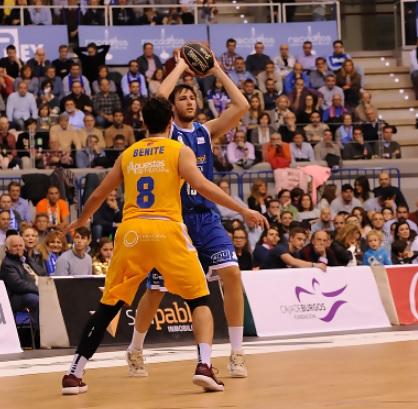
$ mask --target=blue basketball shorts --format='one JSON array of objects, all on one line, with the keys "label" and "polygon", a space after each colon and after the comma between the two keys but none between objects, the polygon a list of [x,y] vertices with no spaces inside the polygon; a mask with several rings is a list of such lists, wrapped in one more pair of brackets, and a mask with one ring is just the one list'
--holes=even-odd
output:
[{"label": "blue basketball shorts", "polygon": [[[221,222],[220,216],[215,211],[206,211],[208,212],[184,214],[184,222],[187,227],[189,235],[198,253],[199,259],[205,272],[208,281],[215,281],[219,279],[217,270],[230,266],[238,266],[238,260],[231,240],[224,228]],[[165,290],[163,277],[155,269],[149,273],[147,280],[147,288],[154,289]],[[168,258],[171,255],[163,255]],[[187,269],[188,265],[183,267]]]}]

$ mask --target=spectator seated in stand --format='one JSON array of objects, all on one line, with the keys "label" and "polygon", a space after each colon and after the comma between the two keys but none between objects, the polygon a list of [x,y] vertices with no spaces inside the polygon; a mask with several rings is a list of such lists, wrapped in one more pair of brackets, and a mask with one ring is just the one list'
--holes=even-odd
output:
[{"label": "spectator seated in stand", "polygon": [[331,168],[337,167],[341,165],[341,154],[340,149],[337,143],[333,142],[332,132],[329,130],[325,130],[323,134],[323,140],[315,145],[314,149],[315,161],[323,161],[327,162],[327,165]]},{"label": "spectator seated in stand", "polygon": [[38,112],[35,96],[28,91],[28,87],[26,82],[22,81],[17,87],[17,91],[10,94],[7,100],[6,109],[7,117],[12,126],[20,130],[24,130],[24,121],[30,118],[38,119]]},{"label": "spectator seated in stand", "polygon": [[76,152],[76,164],[77,168],[105,168],[109,166],[105,151],[103,148],[99,146],[99,140],[97,136],[93,134],[87,137],[87,142],[86,147]]},{"label": "spectator seated in stand", "polygon": [[226,93],[224,88],[221,82],[217,79],[214,84],[214,88],[208,92],[207,97],[207,103],[212,114],[213,118],[218,118],[221,113],[226,110],[231,101],[229,97]]},{"label": "spectator seated in stand", "polygon": [[263,95],[260,90],[256,89],[255,86],[255,81],[248,79],[249,80],[245,80],[243,85],[242,92],[243,94],[246,98],[249,103],[251,103],[251,99],[255,96],[259,98],[260,104],[260,111],[264,110],[264,100]]},{"label": "spectator seated in stand", "polygon": [[342,154],[344,160],[353,160],[370,159],[374,155],[374,151],[372,146],[364,141],[363,133],[361,128],[355,127],[353,131],[353,142],[349,143],[344,146]]},{"label": "spectator seated in stand", "polygon": [[356,256],[358,251],[357,249],[361,236],[361,232],[359,226],[355,224],[346,224],[340,228],[336,229],[336,233],[335,240],[331,243],[331,248],[337,260],[337,265],[342,266],[354,266],[358,264]]},{"label": "spectator seated in stand", "polygon": [[315,61],[315,69],[310,72],[309,77],[309,82],[311,88],[319,90],[320,88],[325,86],[327,76],[334,73],[328,69],[325,58],[321,57],[317,57]]},{"label": "spectator seated in stand", "polygon": [[134,80],[129,83],[129,92],[123,99],[122,105],[125,111],[128,107],[129,107],[133,100],[143,100],[142,95],[141,97],[140,85],[138,81]]},{"label": "spectator seated in stand", "polygon": [[110,125],[113,121],[113,114],[117,111],[121,111],[122,107],[120,99],[117,93],[110,91],[110,83],[108,79],[102,78],[99,83],[100,92],[95,95],[93,99],[93,104],[94,110],[96,114],[96,122],[100,128],[104,128]]},{"label": "spectator seated in stand", "polygon": [[39,90],[39,77],[35,77],[32,67],[27,64],[26,64],[24,65],[23,65],[20,71],[20,76],[15,79],[14,84],[14,89],[18,91],[18,87],[21,82],[25,82],[27,85],[27,91],[35,96],[38,94]]},{"label": "spectator seated in stand", "polygon": [[103,237],[114,237],[117,229],[122,220],[122,212],[123,206],[122,202],[118,199],[118,195],[116,189],[107,196],[106,200],[94,215],[92,223],[92,231],[93,241],[95,242],[99,241]]},{"label": "spectator seated in stand", "polygon": [[54,149],[58,148],[66,154],[70,154],[73,145],[77,150],[81,148],[81,146],[79,134],[76,129],[72,127],[69,123],[69,118],[67,113],[64,113],[59,116],[59,120],[58,124],[51,127],[50,136],[50,148],[53,149],[51,145],[56,142],[58,146],[54,146]]},{"label": "spectator seated in stand", "polygon": [[44,213],[48,214],[49,220],[49,227],[54,227],[61,230],[65,229],[69,222],[69,218],[70,214],[68,202],[61,198],[61,195],[58,186],[51,185],[48,189],[46,198],[39,201],[36,206],[36,213]]},{"label": "spectator seated in stand", "polygon": [[106,275],[112,258],[114,248],[112,240],[107,237],[102,237],[97,244],[97,248],[94,255],[92,265],[92,271],[93,275]]},{"label": "spectator seated in stand", "polygon": [[353,62],[350,58],[344,61],[341,69],[336,76],[336,81],[338,86],[343,89],[345,98],[345,106],[349,109],[353,109],[358,106],[360,101],[360,97],[361,85],[362,79],[359,73],[357,72]]},{"label": "spectator seated in stand", "polygon": [[62,80],[56,73],[56,68],[52,65],[50,65],[46,67],[44,76],[40,79],[40,89],[42,89],[45,82],[48,81],[52,84],[51,93],[59,100],[63,95],[63,87]]},{"label": "spectator seated in stand", "polygon": [[290,166],[292,159],[289,144],[282,142],[282,138],[280,134],[275,132],[271,135],[269,143],[263,145],[263,158],[264,162],[268,162],[273,170],[279,168],[286,168]]},{"label": "spectator seated in stand", "polygon": [[296,206],[292,203],[291,192],[287,189],[281,189],[278,194],[277,196],[280,203],[280,208],[282,212],[283,212],[287,211],[291,213],[293,220],[297,220],[298,216],[298,211]]},{"label": "spectator seated in stand", "polygon": [[338,145],[340,149],[344,149],[344,146],[348,144],[353,142],[353,131],[354,129],[352,115],[349,113],[345,113],[343,116],[343,123],[336,129],[335,136],[335,140]]},{"label": "spectator seated in stand", "polygon": [[338,125],[342,123],[344,114],[348,112],[347,111],[343,104],[343,102],[340,95],[336,94],[332,98],[332,103],[330,107],[326,109],[323,113],[323,117],[322,118],[323,122],[330,124],[336,124],[329,128],[335,132]]},{"label": "spectator seated in stand", "polygon": [[304,53],[297,58],[297,62],[301,64],[303,68],[303,70],[309,74],[311,71],[315,70],[315,64],[316,60],[315,55],[316,54],[313,50],[313,45],[311,41],[305,41],[303,44],[302,48]]},{"label": "spectator seated in stand", "polygon": [[30,264],[24,256],[25,244],[23,238],[17,235],[9,235],[6,240],[6,254],[4,259],[1,264],[0,271],[0,279],[4,281],[12,309],[14,314],[28,309],[32,323],[35,328],[39,329],[39,307],[38,278],[34,268]]},{"label": "spectator seated in stand", "polygon": [[106,154],[108,161],[108,166],[111,166],[111,164],[115,163],[115,162],[122,152],[125,150],[126,146],[125,141],[125,137],[122,135],[116,135],[113,140],[113,145],[109,148],[106,149]]},{"label": "spectator seated in stand", "polygon": [[99,0],[89,0],[88,2],[90,7],[85,12],[82,17],[82,25],[104,26],[105,24],[105,9],[101,8],[97,8],[94,6],[99,6]]},{"label": "spectator seated in stand", "polygon": [[147,42],[143,44],[143,54],[137,59],[139,66],[139,72],[144,75],[147,81],[151,79],[156,69],[163,68],[162,64],[159,57],[154,53],[154,48],[153,43]]},{"label": "spectator seated in stand", "polygon": [[124,97],[125,97],[132,93],[130,86],[133,81],[138,82],[138,95],[135,94],[135,98],[139,96],[144,98],[148,97],[147,83],[144,76],[139,71],[139,64],[137,60],[131,60],[128,64],[128,72],[122,76],[121,85],[122,92]]},{"label": "spectator seated in stand", "polygon": [[349,184],[344,184],[341,189],[340,196],[334,199],[331,204],[331,208],[333,215],[336,215],[342,211],[349,213],[356,207],[361,207],[361,203],[360,200],[354,197],[354,191],[353,187]]},{"label": "spectator seated in stand", "polygon": [[315,162],[314,152],[310,143],[304,141],[304,136],[302,132],[296,131],[293,136],[293,140],[290,144],[290,149],[292,160],[298,162]]},{"label": "spectator seated in stand", "polygon": [[255,152],[254,145],[247,141],[246,140],[246,133],[242,130],[237,129],[235,133],[233,141],[228,144],[227,149],[227,156],[228,160],[232,165],[240,167],[244,169],[248,169],[254,164],[255,158]]},{"label": "spectator seated in stand", "polygon": [[11,199],[11,208],[17,212],[21,216],[22,220],[28,223],[32,221],[31,213],[29,207],[29,201],[21,197],[21,184],[16,181],[11,181],[7,187],[7,191]]},{"label": "spectator seated in stand", "polygon": [[55,67],[57,76],[61,78],[62,79],[68,75],[70,71],[72,65],[74,61],[70,58],[68,58],[69,49],[67,45],[60,45],[58,50],[59,56],[58,58],[52,61],[52,65]]},{"label": "spectator seated in stand", "polygon": [[83,74],[82,76],[81,67],[79,63],[74,63],[74,61],[71,65],[69,74],[63,78],[63,89],[64,95],[70,94],[72,87],[73,82],[76,81],[80,82],[85,94],[91,97],[91,90],[89,82],[87,78]]},{"label": "spectator seated in stand", "polygon": [[280,95],[277,91],[275,87],[275,83],[273,79],[267,79],[265,83],[265,88],[266,90],[263,95],[264,105],[266,111],[274,111],[276,107],[276,101]]},{"label": "spectator seated in stand", "polygon": [[226,50],[220,57],[220,61],[223,68],[229,75],[230,71],[232,71],[234,67],[235,61],[238,57],[240,57],[236,52],[236,47],[237,43],[235,39],[231,38],[229,38],[226,42]]},{"label": "spectator seated in stand", "polygon": [[62,98],[60,102],[60,107],[61,111],[65,111],[65,103],[69,98],[75,101],[76,108],[85,113],[85,114],[93,112],[93,103],[90,97],[84,93],[84,89],[80,81],[74,80],[71,87],[71,93]]},{"label": "spectator seated in stand", "polygon": [[399,240],[394,240],[391,246],[391,257],[392,263],[396,265],[411,264],[416,264],[418,260],[418,252],[414,252],[409,249],[406,241],[397,239]]},{"label": "spectator seated in stand", "polygon": [[131,7],[127,7],[128,3],[128,0],[118,0],[118,7],[112,8],[112,12],[113,24],[117,26],[121,26],[136,25],[136,17],[134,11]]},{"label": "spectator seated in stand", "polygon": [[40,252],[38,250],[39,240],[39,236],[37,231],[32,227],[28,225],[28,226],[21,228],[21,235],[24,241],[25,245],[24,257],[26,258],[26,262],[31,265],[33,269],[38,276],[46,276],[47,274]]},{"label": "spectator seated in stand", "polygon": [[69,125],[78,130],[84,127],[84,113],[76,108],[76,104],[74,100],[70,98],[68,98],[65,102],[65,109],[64,113],[66,113],[68,117],[69,123]]},{"label": "spectator seated in stand", "polygon": [[[222,221],[229,220],[237,220],[244,221],[242,215],[235,211],[229,209],[220,205],[216,205],[217,208],[221,217]],[[231,191],[229,182],[225,179],[220,180],[217,185],[228,195],[230,196],[243,207],[248,207],[239,197],[235,195],[231,195]]]},{"label": "spectator seated in stand", "polygon": [[362,124],[361,127],[364,136],[364,140],[372,146],[375,155],[379,155],[383,150],[383,148],[380,144],[379,140],[384,126],[387,125],[384,121],[378,118],[375,110],[368,108],[366,110],[366,114],[367,122]]},{"label": "spectator seated in stand", "polygon": [[367,249],[364,254],[363,259],[363,265],[375,266],[376,265],[391,265],[392,261],[390,255],[383,245],[383,236],[382,232],[371,230],[367,235]]},{"label": "spectator seated in stand", "polygon": [[105,65],[102,65],[98,67],[98,72],[97,77],[92,83],[92,90],[94,94],[96,94],[100,92],[100,80],[103,79],[107,79],[109,82],[109,91],[112,93],[116,93],[118,92],[118,88],[115,82],[111,79],[110,74],[109,68]]},{"label": "spectator seated in stand", "polygon": [[6,241],[7,235],[7,233],[10,229],[10,212],[7,210],[0,210],[0,246],[4,246]]},{"label": "spectator seated in stand", "polygon": [[265,65],[265,69],[258,74],[256,78],[259,91],[260,90],[264,95],[267,91],[266,84],[267,80],[273,80],[273,89],[276,91],[277,95],[281,94],[283,91],[283,79],[279,71],[277,70],[273,61],[269,60]]},{"label": "spectator seated in stand", "polygon": [[87,253],[91,239],[91,233],[89,229],[85,227],[80,227],[75,230],[72,248],[62,253],[57,259],[55,275],[58,276],[81,276],[92,275],[92,257]]},{"label": "spectator seated in stand", "polygon": [[10,220],[10,222],[9,229],[19,231],[21,224],[23,220],[22,217],[12,206],[13,203],[11,197],[8,193],[3,193],[0,197],[0,210],[9,212]]},{"label": "spectator seated in stand", "polygon": [[214,138],[212,141],[214,160],[214,169],[218,171],[219,172],[225,172],[230,171],[233,169],[233,165],[229,162],[227,156],[226,151],[220,141],[219,138]]},{"label": "spectator seated in stand", "polygon": [[278,227],[280,223],[281,210],[280,209],[280,203],[278,199],[277,199],[271,198],[273,199],[268,200],[266,206],[266,212],[264,213],[263,214],[269,222],[270,226],[274,226]]},{"label": "spectator seated in stand", "polygon": [[318,231],[334,232],[334,225],[332,221],[332,215],[331,210],[329,207],[325,207],[320,210],[320,213],[319,220],[313,224],[312,224],[311,228],[311,232],[314,233]]},{"label": "spectator seated in stand", "polygon": [[[392,227],[396,222],[396,224],[398,228],[400,224],[405,222],[409,227],[410,230],[416,234],[418,233],[418,228],[416,224],[411,220],[408,219],[409,211],[409,209],[407,205],[399,205],[396,210],[396,218],[386,221],[384,226],[384,230],[387,236],[390,236]],[[397,238],[395,234],[395,238]]]},{"label": "spectator seated in stand", "polygon": [[395,126],[389,125],[385,125],[383,128],[383,158],[388,159],[401,159],[402,155],[401,151],[401,147],[397,141],[393,141],[393,136],[397,131]]},{"label": "spectator seated in stand", "polygon": [[263,232],[260,238],[258,243],[257,243],[253,252],[253,263],[254,267],[259,267],[265,263],[267,259],[270,250],[276,247],[279,242],[280,238],[278,229],[274,226],[271,226]]},{"label": "spectator seated in stand", "polygon": [[60,255],[68,249],[68,245],[65,236],[61,231],[56,230],[52,230],[47,233],[44,239],[39,246],[39,251],[41,254],[44,266],[48,276],[54,276],[56,271],[56,264],[58,259]]},{"label": "spectator seated in stand", "polygon": [[270,57],[264,53],[264,45],[261,41],[257,41],[254,46],[255,52],[247,56],[245,63],[248,71],[255,77],[261,72],[265,70],[266,64],[270,61]]},{"label": "spectator seated in stand", "polygon": [[289,241],[281,243],[271,250],[269,252],[267,259],[260,267],[264,269],[297,268],[311,268],[309,267],[319,268],[323,271],[325,271],[327,267],[323,262],[315,263],[302,260],[301,251],[307,240],[307,235],[306,230],[300,227],[296,227],[289,232]]},{"label": "spectator seated in stand", "polygon": [[262,179],[256,179],[253,183],[251,189],[251,193],[247,200],[248,207],[253,210],[259,211],[261,213],[265,213],[267,210],[267,203],[273,198],[268,194],[267,183]]},{"label": "spectator seated in stand", "polygon": [[104,140],[103,131],[97,128],[94,115],[90,114],[86,114],[83,121],[84,123],[84,127],[78,130],[79,140],[82,147],[86,147],[87,143],[87,137],[90,135],[95,135],[98,139],[98,144],[100,148],[105,148],[106,145]]},{"label": "spectator seated in stand", "polygon": [[241,271],[252,270],[253,266],[253,262],[251,253],[249,247],[248,235],[247,231],[243,228],[235,228],[232,233],[232,240],[238,261],[239,267]]},{"label": "spectator seated in stand", "polygon": [[291,112],[289,108],[290,104],[288,97],[286,95],[282,95],[277,98],[275,102],[276,106],[274,110],[270,112],[271,120],[272,127],[277,131],[279,130],[280,126],[284,125],[285,121],[285,116],[290,112]]},{"label": "spectator seated in stand", "polygon": [[325,79],[325,85],[318,89],[322,96],[322,102],[323,100],[322,107],[323,111],[324,111],[331,107],[334,95],[339,95],[341,98],[341,105],[344,106],[344,92],[341,88],[336,85],[336,78],[334,74],[328,74]]},{"label": "spectator seated in stand", "polygon": [[377,111],[376,107],[372,104],[371,99],[372,101],[372,95],[370,92],[364,91],[361,94],[360,101],[359,105],[355,108],[354,112],[354,116],[357,122],[358,121],[363,122],[367,122],[366,110],[369,109],[373,109],[375,112],[377,117]]},{"label": "spectator seated in stand", "polygon": [[282,77],[285,78],[292,70],[296,62],[296,58],[292,55],[289,52],[289,45],[287,44],[280,44],[279,49],[279,55],[274,60],[276,67],[280,72]]},{"label": "spectator seated in stand", "polygon": [[391,182],[391,178],[388,172],[389,171],[382,171],[379,175],[379,185],[375,188],[373,190],[374,196],[378,196],[380,192],[379,191],[383,189],[388,187],[392,190],[395,197],[395,202],[397,206],[404,205],[408,204],[403,194],[399,188],[395,186],[392,186]]},{"label": "spectator seated in stand", "polygon": [[248,71],[246,69],[244,58],[240,57],[235,58],[234,67],[229,73],[229,77],[234,83],[237,87],[242,88],[246,80],[252,80],[255,84],[255,79],[253,75]]},{"label": "spectator seated in stand", "polygon": [[307,141],[314,145],[318,143],[323,140],[324,135],[325,131],[329,130],[329,126],[321,121],[321,115],[318,111],[314,111],[310,114],[309,123],[303,129],[305,133]]},{"label": "spectator seated in stand", "polygon": [[33,222],[33,226],[37,232],[40,242],[42,242],[45,238],[48,233],[49,229],[49,217],[47,213],[38,213],[40,214],[36,214]]},{"label": "spectator seated in stand", "polygon": [[321,263],[327,266],[338,266],[337,260],[333,252],[330,248],[330,241],[331,243],[330,232],[322,230],[318,230],[312,234],[310,242],[300,251],[301,259],[313,263]]},{"label": "spectator seated in stand", "polygon": [[105,143],[108,148],[113,146],[116,135],[123,135],[125,139],[125,146],[129,146],[135,143],[135,139],[134,132],[133,128],[129,125],[124,124],[124,115],[122,111],[118,110],[113,113],[113,120],[112,125],[105,129],[104,134]]},{"label": "spectator seated in stand", "polygon": [[310,225],[315,223],[319,220],[320,216],[320,210],[315,207],[312,199],[309,194],[303,193],[298,202],[298,210],[297,221],[303,222],[306,225],[310,227]]},{"label": "spectator seated in stand", "polygon": [[295,88],[296,82],[298,79],[302,79],[305,87],[309,88],[309,77],[306,72],[303,71],[303,67],[300,63],[296,63],[293,68],[293,69],[290,73],[286,75],[283,82],[284,84],[283,90],[285,94],[289,96],[294,90]]},{"label": "spectator seated in stand", "polygon": [[11,132],[9,130],[10,127],[8,119],[5,117],[0,117],[0,145],[1,149],[0,154],[0,167],[3,169],[13,168],[17,166],[21,166],[21,159],[17,156],[16,145],[16,139],[15,135]]},{"label": "spectator seated in stand", "polygon": [[351,59],[351,56],[345,52],[344,47],[343,41],[339,40],[337,40],[333,42],[333,54],[329,56],[328,55],[327,61],[328,67],[335,73],[336,73],[341,70],[345,61],[348,59]]}]

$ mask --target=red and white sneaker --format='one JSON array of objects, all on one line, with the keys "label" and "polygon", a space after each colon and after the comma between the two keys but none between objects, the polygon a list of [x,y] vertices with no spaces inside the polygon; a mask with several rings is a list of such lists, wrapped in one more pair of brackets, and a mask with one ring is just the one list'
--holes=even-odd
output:
[{"label": "red and white sneaker", "polygon": [[71,374],[67,375],[64,375],[62,379],[62,394],[65,395],[76,395],[87,392],[88,388],[88,386],[84,383],[83,383],[81,378],[77,378],[75,375]]},{"label": "red and white sneaker", "polygon": [[217,378],[214,372],[214,369],[212,365],[211,366],[202,363],[198,363],[194,374],[192,380],[194,385],[200,386],[207,392],[211,392],[224,391],[224,383]]}]

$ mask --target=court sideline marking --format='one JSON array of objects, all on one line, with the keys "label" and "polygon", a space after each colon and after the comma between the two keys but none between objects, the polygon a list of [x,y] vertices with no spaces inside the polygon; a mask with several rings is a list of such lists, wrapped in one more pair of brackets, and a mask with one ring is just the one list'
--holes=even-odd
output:
[{"label": "court sideline marking", "polygon": [[[320,349],[337,348],[411,341],[418,341],[418,331],[394,331],[392,332],[382,332],[359,334],[352,334],[325,336],[318,336],[306,338],[298,338],[263,340],[243,343],[246,355]],[[66,371],[73,355],[60,356],[0,362],[0,377],[8,377]],[[195,359],[196,355],[195,346],[189,346],[150,348],[145,350],[146,364],[191,360]],[[97,353],[88,365],[88,369],[126,366],[125,355],[125,350],[109,352]],[[229,356],[230,350],[229,344],[214,344],[213,349],[213,357],[222,357]]]}]

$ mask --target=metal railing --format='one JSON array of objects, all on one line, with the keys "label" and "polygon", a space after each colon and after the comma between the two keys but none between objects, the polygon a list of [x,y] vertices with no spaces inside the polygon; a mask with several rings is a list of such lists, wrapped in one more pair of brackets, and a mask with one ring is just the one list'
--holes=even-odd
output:
[{"label": "metal railing", "polygon": [[[338,35],[341,36],[341,26],[340,7],[339,0],[327,0],[320,2],[316,1],[295,3],[279,3],[271,1],[260,3],[250,3],[233,1],[230,3],[220,3],[213,6],[218,10],[223,10],[232,9],[236,11],[234,17],[239,16],[243,23],[251,23],[256,13],[251,12],[248,16],[243,14],[243,10],[254,9],[262,11],[258,15],[267,17],[265,23],[284,23],[289,21],[290,8],[299,8],[304,7],[309,9],[316,10],[321,7],[325,8],[324,18],[322,19],[320,14],[313,13],[314,16],[313,20],[309,17],[312,13],[307,13],[307,18],[302,21],[312,21],[337,20]],[[71,6],[43,5],[42,8],[49,8],[57,17],[63,9],[80,9],[83,14],[89,9],[104,9],[105,26],[113,26],[113,9],[122,8],[118,5],[105,5],[91,6],[87,5],[77,6]],[[144,5],[128,5],[123,8],[132,9],[138,15],[146,9],[162,10],[161,16],[168,15],[171,10],[176,9],[181,12],[182,6],[177,4],[148,4]],[[200,4],[194,4],[187,7],[193,15],[195,24],[210,24],[212,21],[202,18],[202,11],[208,6]],[[25,25],[24,18],[24,9],[28,10],[38,8],[38,6],[1,5],[0,9],[9,10],[20,9],[20,25]],[[267,13],[263,12],[263,8]]]}]

